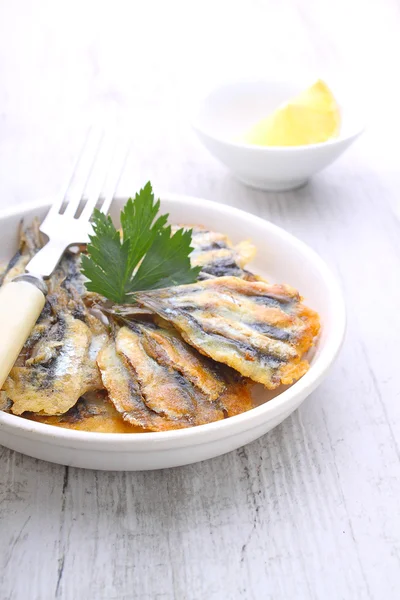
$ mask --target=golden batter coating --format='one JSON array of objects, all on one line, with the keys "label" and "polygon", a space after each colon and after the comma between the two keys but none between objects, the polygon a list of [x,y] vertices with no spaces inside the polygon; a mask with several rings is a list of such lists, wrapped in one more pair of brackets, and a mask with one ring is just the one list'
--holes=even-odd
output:
[{"label": "golden batter coating", "polygon": [[94,393],[89,393],[79,399],[77,403],[69,411],[62,415],[58,416],[45,416],[28,412],[24,416],[32,421],[39,422],[67,429],[80,431],[102,433],[141,433],[146,430],[132,425],[125,421],[109,400],[104,392],[96,392]]},{"label": "golden batter coating", "polygon": [[[234,276],[250,280],[256,280],[259,278],[243,268],[254,258],[256,251],[255,247],[251,242],[246,240],[234,245],[228,236],[219,232],[211,231],[201,226],[182,225],[183,228],[192,228],[192,246],[194,250],[191,255],[191,265],[203,267],[198,278],[201,280],[213,277],[230,276]],[[173,231],[179,228],[175,226]]]},{"label": "golden batter coating", "polygon": [[215,421],[252,408],[252,402],[247,383],[228,369],[218,367],[185,343],[175,330],[161,325],[131,321],[128,326],[123,326],[115,334],[115,344],[112,340],[100,351],[97,361],[101,372],[104,385],[117,410],[132,424],[155,431],[163,431],[194,426]]},{"label": "golden batter coating", "polygon": [[234,369],[244,376],[264,384],[268,389],[275,389],[281,384],[289,384],[301,377],[309,368],[309,363],[301,358],[311,347],[320,327],[318,314],[305,306],[296,290],[286,285],[270,284],[260,281],[252,282],[234,277],[222,277],[187,285],[139,293],[135,296],[140,305],[146,307],[173,324],[188,343],[205,355]]},{"label": "golden batter coating", "polygon": [[97,354],[108,338],[106,327],[88,312],[79,295],[77,288],[80,275],[77,265],[78,257],[66,254],[61,263],[49,282],[49,294],[44,308],[32,332],[20,354],[3,387],[3,392],[12,403],[10,412],[20,415],[27,411],[47,415],[62,415],[75,405],[79,398],[87,392],[102,389],[102,383],[96,361]]}]

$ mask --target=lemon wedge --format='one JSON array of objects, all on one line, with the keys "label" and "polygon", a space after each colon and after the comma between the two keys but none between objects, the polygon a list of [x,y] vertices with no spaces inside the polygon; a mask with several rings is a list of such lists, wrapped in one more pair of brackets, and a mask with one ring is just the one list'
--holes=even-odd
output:
[{"label": "lemon wedge", "polygon": [[337,103],[329,87],[319,79],[316,83],[282,106],[269,116],[260,121],[247,132],[243,139],[246,143],[264,146],[294,146],[321,143],[338,136],[340,128],[340,111]]}]

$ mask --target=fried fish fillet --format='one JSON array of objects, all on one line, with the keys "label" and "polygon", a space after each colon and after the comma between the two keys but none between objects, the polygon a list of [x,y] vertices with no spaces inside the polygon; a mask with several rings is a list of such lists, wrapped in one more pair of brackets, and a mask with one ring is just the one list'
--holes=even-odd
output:
[{"label": "fried fish fillet", "polygon": [[0,391],[0,411],[9,412],[11,408],[12,404],[11,400],[7,397],[7,395],[4,391]]},{"label": "fried fish fillet", "polygon": [[68,411],[78,400],[86,392],[103,388],[96,361],[97,354],[108,338],[106,327],[88,312],[71,282],[71,265],[75,260],[67,254],[49,282],[49,294],[44,308],[31,334],[21,352],[3,387],[3,391],[8,399],[12,402],[11,411],[19,415],[27,411],[48,415],[60,415]]},{"label": "fried fish fillet", "polygon": [[[253,259],[256,253],[255,245],[248,241],[243,241],[234,246],[228,236],[221,233],[208,230],[205,227],[184,225],[183,227],[192,229],[192,243],[193,251],[191,255],[191,262],[192,266],[201,266],[202,269],[199,276],[199,280],[207,279],[211,277],[234,276],[250,280],[254,280],[258,278],[244,269],[245,265]],[[175,231],[180,227],[174,226],[171,230]]]},{"label": "fried fish fillet", "polygon": [[140,433],[146,430],[132,425],[123,419],[120,413],[116,410],[114,406],[108,399],[104,392],[97,392],[95,393],[89,393],[79,399],[77,403],[68,411],[64,414],[59,416],[44,416],[33,413],[26,413],[24,416],[30,420],[68,429],[83,431],[102,433]]},{"label": "fried fish fillet", "polygon": [[308,371],[309,363],[301,358],[311,347],[320,327],[318,314],[304,305],[297,291],[287,285],[269,284],[260,281],[252,282],[234,277],[222,277],[192,284],[139,293],[134,296],[139,304],[151,310],[174,325],[188,343],[205,355],[234,369],[244,376],[261,383],[271,390],[282,384],[290,384]]},{"label": "fried fish fillet", "polygon": [[39,230],[39,221],[35,219],[30,227],[24,228],[22,222],[21,222],[18,235],[19,235],[19,249],[10,261],[4,271],[0,275],[0,285],[7,283],[20,274],[24,273],[26,266],[30,260],[42,246],[43,244],[42,236]]},{"label": "fried fish fillet", "polygon": [[97,360],[105,387],[111,400],[117,409],[129,423],[154,431],[163,431],[188,427],[216,421],[252,408],[252,402],[247,383],[229,369],[221,369],[186,344],[176,331],[167,324],[132,321],[129,325],[121,327],[116,333],[115,342],[111,341],[100,351]]}]

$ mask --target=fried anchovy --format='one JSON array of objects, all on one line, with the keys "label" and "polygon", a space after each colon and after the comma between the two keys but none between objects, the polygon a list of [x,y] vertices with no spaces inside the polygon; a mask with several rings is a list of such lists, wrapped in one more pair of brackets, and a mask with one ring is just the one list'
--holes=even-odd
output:
[{"label": "fried anchovy", "polygon": [[121,415],[115,408],[104,392],[89,392],[80,398],[76,404],[64,414],[59,416],[45,416],[32,413],[25,413],[25,417],[33,421],[39,422],[63,428],[84,431],[88,431],[102,433],[136,433],[143,432],[143,429],[132,425],[123,419]]},{"label": "fried anchovy", "polygon": [[12,404],[12,402],[7,396],[6,392],[2,391],[0,391],[0,411],[9,412],[11,408]]},{"label": "fried anchovy", "polygon": [[234,369],[243,375],[263,384],[273,390],[281,384],[289,384],[303,375],[310,365],[302,357],[312,345],[319,330],[319,319],[317,313],[303,305],[297,291],[286,285],[268,284],[264,282],[250,282],[234,277],[225,277],[159,290],[136,293],[135,298],[139,305],[151,310],[173,324],[188,343],[205,355]]},{"label": "fried anchovy", "polygon": [[[199,226],[183,226],[192,228],[192,246],[194,250],[191,255],[191,262],[193,266],[201,266],[202,269],[199,276],[199,280],[209,279],[211,277],[234,276],[250,280],[258,280],[257,276],[244,269],[245,265],[253,259],[256,251],[254,245],[248,241],[244,241],[234,246],[228,236],[217,232],[211,231]],[[173,230],[179,229],[176,225]]]},{"label": "fried anchovy", "polygon": [[24,273],[26,265],[38,250],[42,247],[43,243],[42,237],[39,228],[39,221],[35,219],[30,227],[24,228],[22,222],[20,223],[19,234],[19,241],[20,239],[19,249],[10,261],[2,274],[0,274],[0,285],[7,283],[20,274]]},{"label": "fried anchovy", "polygon": [[34,328],[3,387],[3,392],[12,403],[11,410],[14,414],[21,414],[27,411],[47,415],[58,415],[63,414],[76,404],[79,398],[88,391],[102,389],[102,384],[96,361],[98,352],[105,343],[108,337],[105,326],[88,312],[78,293],[80,275],[78,268],[79,257],[66,253],[48,284],[49,291],[44,308]]},{"label": "fried anchovy", "polygon": [[165,323],[160,324],[138,321],[131,321],[126,325],[116,329],[115,342],[110,341],[99,353],[97,361],[101,372],[104,385],[112,402],[125,419],[131,423],[153,431],[162,431],[193,426],[211,422],[251,409],[252,403],[247,384],[228,369],[221,369],[186,344],[176,331]]}]

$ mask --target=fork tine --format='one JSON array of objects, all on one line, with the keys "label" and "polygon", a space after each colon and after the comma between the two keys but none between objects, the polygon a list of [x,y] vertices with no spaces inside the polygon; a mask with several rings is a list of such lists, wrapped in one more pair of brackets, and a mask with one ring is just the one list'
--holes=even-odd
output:
[{"label": "fork tine", "polygon": [[93,181],[91,187],[87,194],[87,201],[79,218],[83,220],[89,220],[97,203],[101,200],[102,193],[112,159],[115,145],[114,135],[110,134],[105,137],[105,140],[103,146],[103,150],[100,155],[93,170]]},{"label": "fork tine", "polygon": [[106,186],[104,196],[104,200],[100,210],[107,215],[108,212],[119,183],[126,164],[130,149],[128,141],[126,140],[121,143],[117,140],[116,148],[111,165],[110,172],[107,177]]},{"label": "fork tine", "polygon": [[62,191],[59,196],[52,204],[47,215],[48,216],[52,216],[55,214],[59,213],[62,206],[67,196],[67,194],[78,168],[86,148],[90,134],[91,134],[91,129],[90,127],[86,133],[81,149],[80,150],[77,159],[75,160],[74,167],[72,170],[72,175],[69,175],[67,182],[61,189]]},{"label": "fork tine", "polygon": [[[119,140],[113,136],[111,143],[101,144],[97,143],[99,136],[94,137],[91,129],[77,164],[78,171],[83,171],[82,166],[85,166],[86,184],[83,188],[87,197],[87,201],[79,217],[75,218],[76,212],[79,207],[82,197],[80,193],[74,193],[69,196],[70,202],[63,214],[58,213],[63,200],[57,201],[55,206],[49,212],[40,226],[40,230],[48,236],[49,240],[45,245],[29,262],[26,266],[26,271],[35,275],[39,274],[43,277],[50,277],[60,260],[66,248],[72,245],[87,242],[92,227],[90,222],[90,218],[97,203],[104,199],[104,211],[108,210],[115,188],[118,183],[127,154],[126,147],[119,144]],[[101,192],[106,175],[108,175],[108,184],[106,196],[101,196]],[[100,143],[106,138],[105,133],[101,130]],[[88,188],[93,179],[95,187]],[[73,173],[72,180],[76,179],[77,174]],[[97,144],[92,143],[94,138]]]},{"label": "fork tine", "polygon": [[75,173],[72,180],[77,181],[70,192],[66,196],[68,203],[65,210],[65,215],[71,217],[75,215],[83,196],[87,184],[90,178],[100,151],[104,136],[104,132],[100,129],[96,128],[92,128],[89,133]]}]

